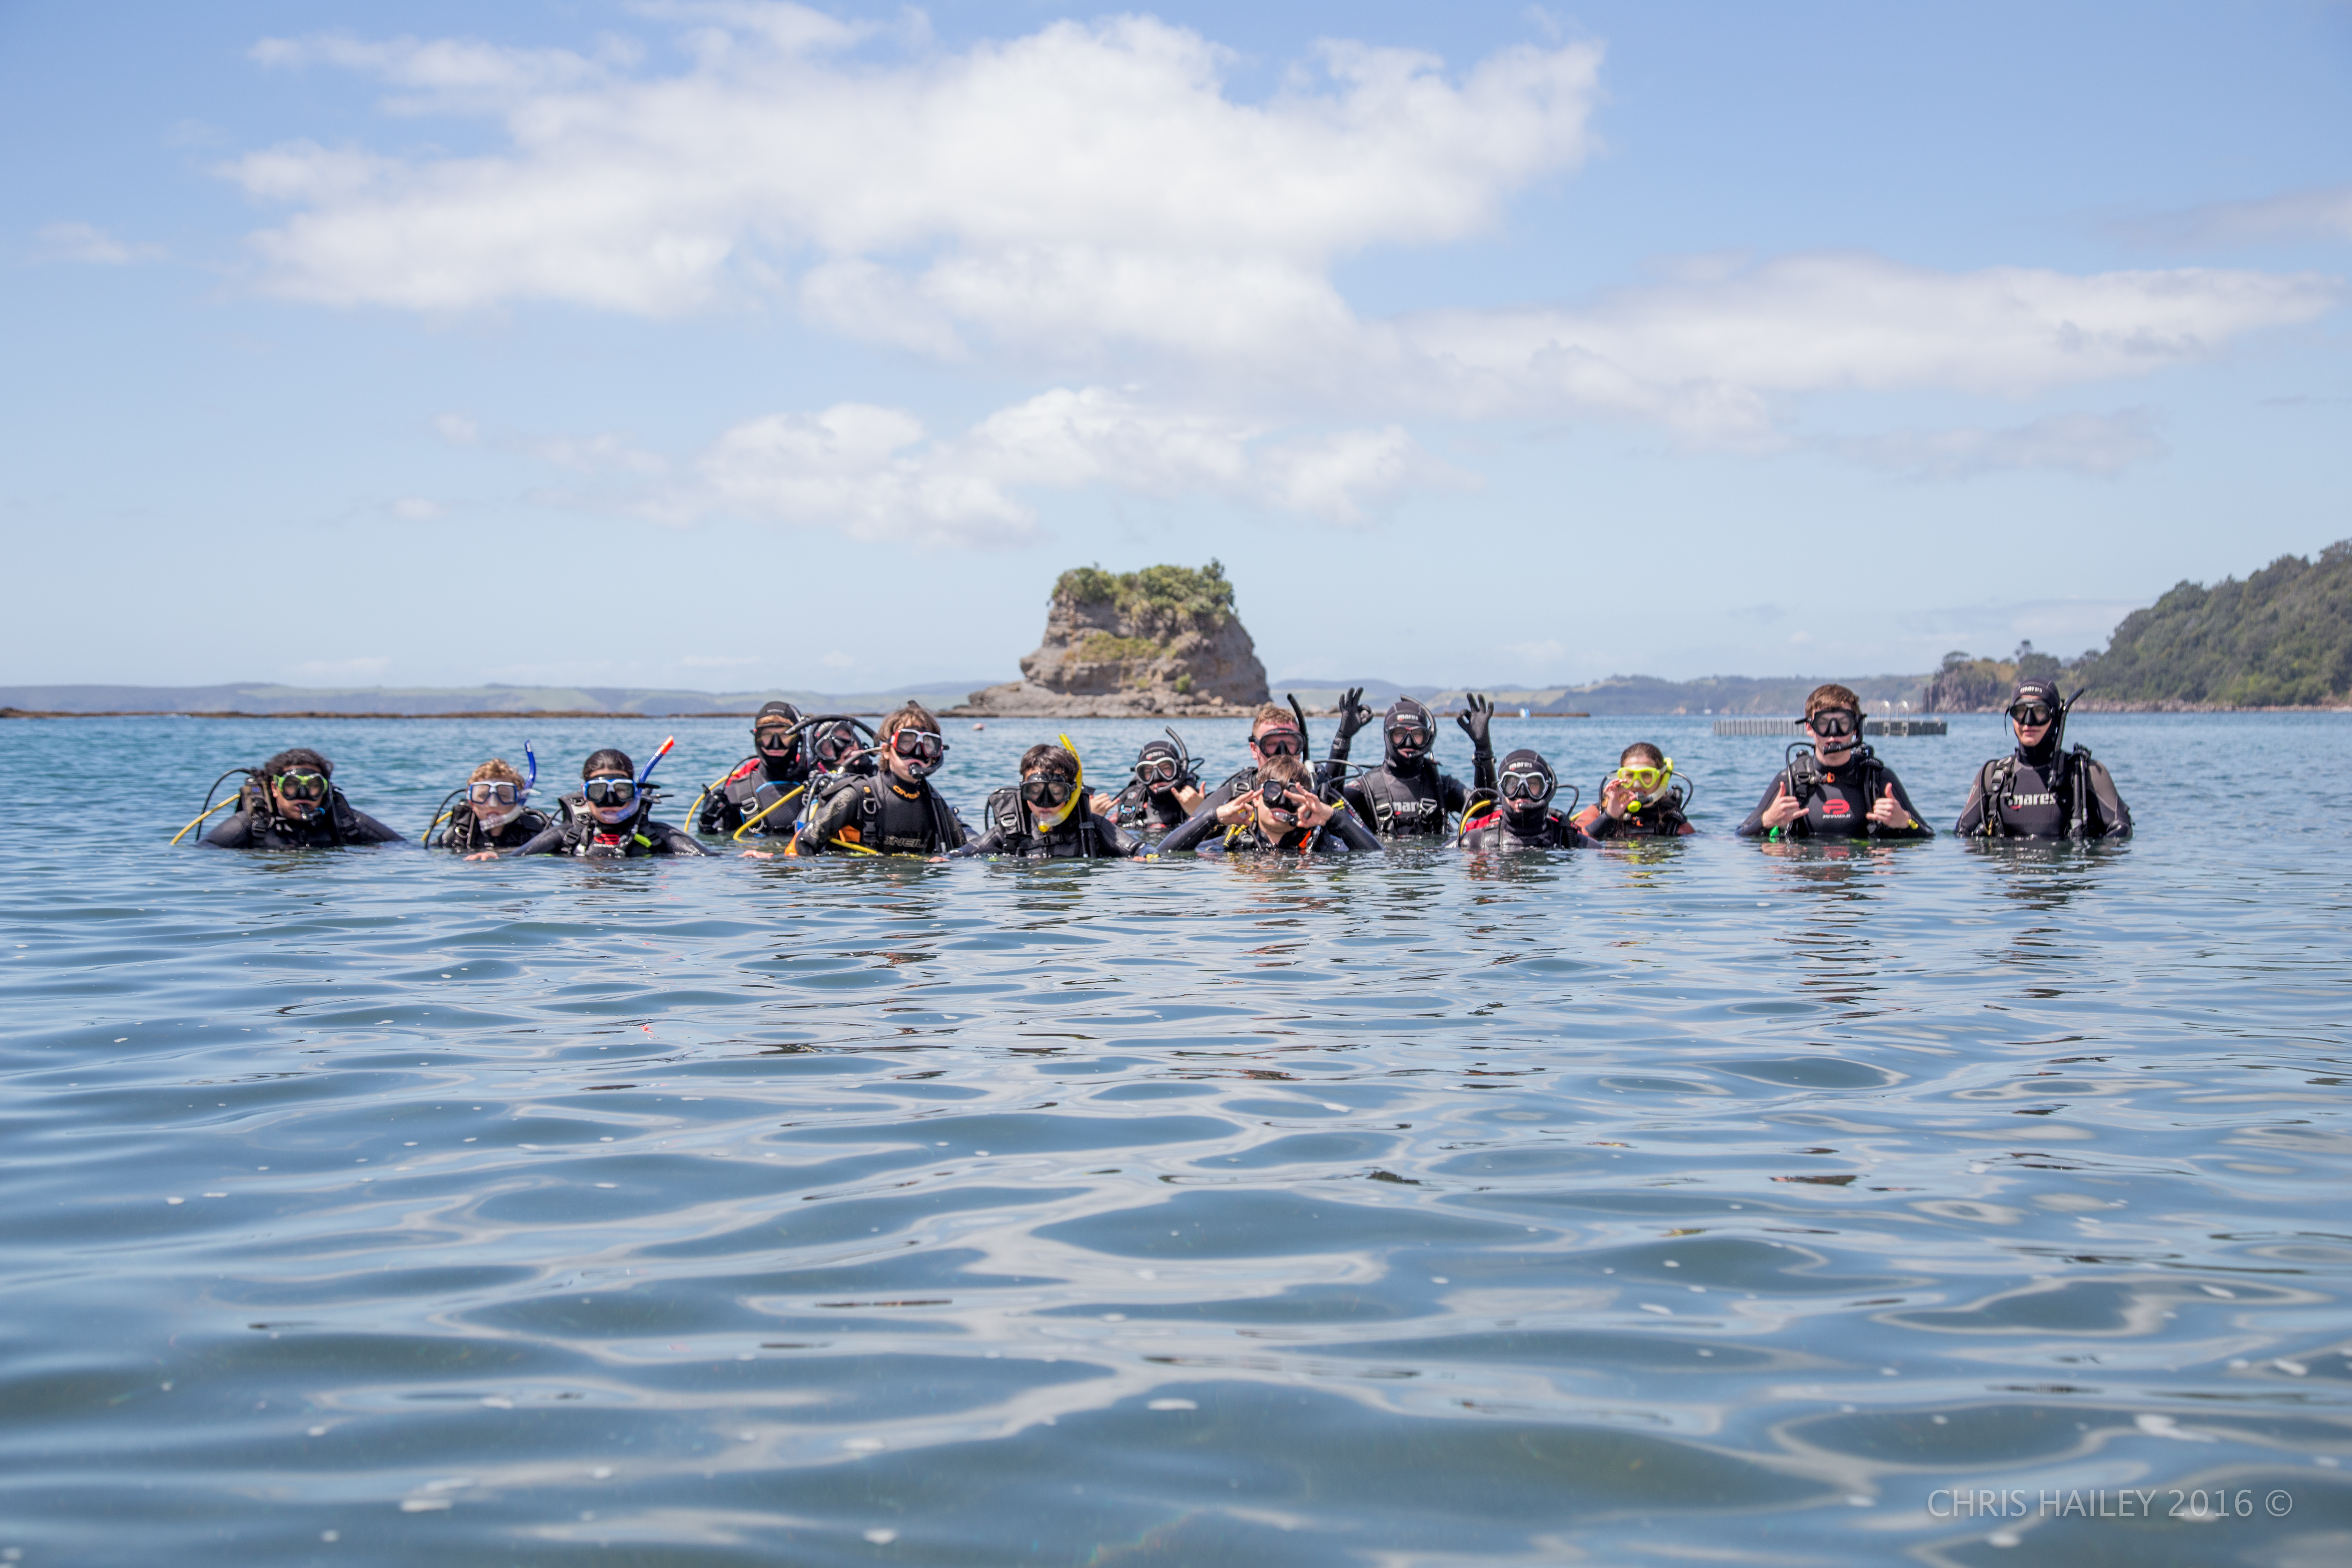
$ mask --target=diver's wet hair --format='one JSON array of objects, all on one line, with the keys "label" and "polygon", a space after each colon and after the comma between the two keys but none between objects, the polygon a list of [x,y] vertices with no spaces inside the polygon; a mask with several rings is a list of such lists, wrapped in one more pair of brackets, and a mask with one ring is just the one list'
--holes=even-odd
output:
[{"label": "diver's wet hair", "polygon": [[470,774],[467,782],[498,781],[508,782],[520,786],[525,784],[524,776],[502,758],[494,758],[478,765]]},{"label": "diver's wet hair", "polygon": [[1265,760],[1257,769],[1260,781],[1277,780],[1286,784],[1302,784],[1307,782],[1307,774],[1305,765],[1299,758],[1286,754],[1278,754]]},{"label": "diver's wet hair", "polygon": [[1645,742],[1638,742],[1627,746],[1621,754],[1619,766],[1638,765],[1659,767],[1664,765],[1664,758],[1661,750],[1654,744]]},{"label": "diver's wet hair", "polygon": [[583,780],[600,773],[619,773],[634,778],[635,774],[634,764],[627,753],[615,748],[605,748],[592,753],[583,763],[581,775]]},{"label": "diver's wet hair", "polygon": [[1024,776],[1034,771],[1043,771],[1067,779],[1076,779],[1079,771],[1077,759],[1059,744],[1042,743],[1030,747],[1024,754],[1019,766],[1019,773]]},{"label": "diver's wet hair", "polygon": [[333,768],[331,761],[319,752],[306,747],[295,747],[277,753],[263,763],[259,771],[265,777],[274,778],[290,771],[314,771],[331,778]]},{"label": "diver's wet hair", "polygon": [[1277,722],[1286,727],[1296,728],[1297,719],[1288,707],[1270,701],[1259,704],[1252,718],[1253,737],[1263,728],[1272,722]]},{"label": "diver's wet hair", "polygon": [[1807,698],[1804,712],[1805,719],[1810,721],[1818,712],[1828,710],[1840,710],[1859,712],[1862,708],[1861,699],[1853,689],[1841,684],[1827,683],[1814,689]]},{"label": "diver's wet hair", "polygon": [[879,731],[880,738],[886,741],[901,729],[911,729],[918,731],[937,734],[941,732],[940,721],[921,703],[908,701],[894,710],[883,720]]}]

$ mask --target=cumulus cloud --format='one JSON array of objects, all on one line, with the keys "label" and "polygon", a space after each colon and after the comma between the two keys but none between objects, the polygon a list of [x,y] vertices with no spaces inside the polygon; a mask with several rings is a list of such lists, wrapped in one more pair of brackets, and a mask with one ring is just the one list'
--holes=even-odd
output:
[{"label": "cumulus cloud", "polygon": [[163,259],[166,253],[161,245],[120,241],[98,226],[81,222],[60,222],[46,226],[37,232],[33,259],[44,261],[68,261],[110,266]]},{"label": "cumulus cloud", "polygon": [[[495,116],[492,151],[400,154],[297,142],[251,153],[223,171],[254,196],[294,210],[253,237],[261,288],[295,300],[451,313],[548,300],[656,318],[752,303],[785,306],[837,332],[945,361],[1031,367],[1058,381],[1140,378],[1221,415],[1183,419],[1053,393],[952,442],[959,464],[882,410],[843,409],[751,422],[703,459],[708,489],[781,513],[822,510],[887,531],[949,516],[1022,528],[1025,464],[1150,488],[1171,464],[1192,485],[1241,485],[1265,502],[1342,522],[1364,516],[1364,497],[1429,477],[1401,422],[1602,416],[1663,427],[1691,445],[1763,452],[1793,445],[1791,404],[1821,392],[1930,389],[2013,398],[2213,358],[2255,333],[2312,321],[2342,297],[2333,278],[2192,268],[2080,275],[2017,266],[1947,272],[1855,252],[1698,260],[1582,302],[1360,315],[1333,280],[1338,261],[1372,247],[1451,245],[1492,230],[1510,202],[1588,156],[1602,55],[1592,44],[1507,47],[1456,70],[1427,54],[1331,41],[1262,102],[1229,94],[1230,53],[1194,31],[1131,15],[954,49],[873,47],[877,31],[791,5],[727,2],[640,7],[684,26],[684,64],[656,69],[618,43],[585,54],[457,40],[276,39],[256,52],[270,67],[355,69],[385,82],[393,109]],[[1234,418],[1278,410],[1286,417],[1368,428],[1282,443]]]},{"label": "cumulus cloud", "polygon": [[[1273,437],[1258,424],[1154,406],[1108,388],[1055,389],[988,416],[959,437],[937,437],[904,409],[846,403],[815,413],[777,413],[736,424],[690,459],[673,466],[643,453],[632,472],[657,482],[543,493],[542,500],[623,509],[664,523],[684,525],[715,514],[838,530],[859,539],[982,547],[1024,542],[1035,531],[1035,511],[1025,492],[1101,487],[1172,499],[1200,495],[1344,527],[1365,522],[1411,489],[1468,482],[1397,427]],[[631,449],[621,437],[533,444],[542,457],[590,448]]]},{"label": "cumulus cloud", "polygon": [[266,63],[329,63],[445,93],[440,108],[496,105],[513,145],[504,155],[391,159],[300,142],[239,159],[225,171],[255,195],[306,209],[257,238],[270,289],[323,302],[456,311],[533,297],[666,316],[709,304],[746,256],[814,257],[817,297],[841,310],[878,295],[828,264],[931,249],[944,254],[911,285],[944,302],[1023,295],[1073,268],[1115,293],[1121,264],[1187,258],[1279,272],[1312,290],[1328,258],[1372,243],[1454,240],[1491,225],[1510,192],[1582,157],[1600,56],[1591,47],[1502,50],[1454,80],[1428,55],[1327,44],[1313,73],[1262,105],[1226,97],[1227,52],[1195,33],[1140,16],[1054,24],[1027,37],[879,67],[841,58],[855,32],[796,5],[704,7],[692,65],[676,76],[637,77],[560,51],[329,38],[264,44]]},{"label": "cumulus cloud", "polygon": [[2153,419],[2146,410],[2135,409],[2106,415],[2074,413],[2049,416],[2014,427],[1901,431],[1871,437],[1825,442],[1828,448],[1864,466],[1916,479],[1958,479],[2004,469],[2050,469],[2109,478],[2134,465],[2162,457],[2167,448],[2155,433]]}]

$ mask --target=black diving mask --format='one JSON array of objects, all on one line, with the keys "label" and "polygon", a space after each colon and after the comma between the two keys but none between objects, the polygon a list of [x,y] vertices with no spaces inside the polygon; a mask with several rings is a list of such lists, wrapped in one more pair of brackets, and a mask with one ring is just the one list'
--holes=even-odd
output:
[{"label": "black diving mask", "polygon": [[2046,726],[2053,721],[2056,716],[2055,710],[2045,703],[2029,701],[2016,704],[2006,710],[2006,716],[2017,724],[2026,727]]},{"label": "black diving mask", "polygon": [[1304,757],[1304,742],[1299,731],[1287,727],[1268,730],[1252,739],[1251,745],[1261,757],[1288,756]]},{"label": "black diving mask", "polygon": [[902,760],[923,764],[927,769],[936,767],[942,760],[948,743],[937,733],[901,728],[892,733],[889,742],[893,755]]},{"label": "black diving mask", "polygon": [[1497,791],[1505,802],[1519,805],[1538,805],[1549,800],[1556,790],[1556,783],[1552,776],[1541,771],[1515,769],[1502,773],[1497,779]]},{"label": "black diving mask", "polygon": [[1433,730],[1419,725],[1397,725],[1385,730],[1385,738],[1389,748],[1398,755],[1408,760],[1417,760],[1427,753],[1433,741]]},{"label": "black diving mask", "polygon": [[754,734],[755,747],[761,754],[770,756],[789,755],[797,739],[791,728],[778,727],[761,731]]},{"label": "black diving mask", "polygon": [[1022,798],[1033,807],[1050,808],[1058,806],[1068,801],[1076,787],[1076,781],[1055,773],[1040,773],[1023,780],[1020,791]]},{"label": "black diving mask", "polygon": [[1261,784],[1260,800],[1277,817],[1295,824],[1299,820],[1299,808],[1311,795],[1303,786],[1279,780],[1267,780]]},{"label": "black diving mask", "polygon": [[1862,716],[1857,712],[1846,710],[1824,710],[1805,721],[1816,737],[1822,739],[1841,739],[1860,735],[1862,729]]}]

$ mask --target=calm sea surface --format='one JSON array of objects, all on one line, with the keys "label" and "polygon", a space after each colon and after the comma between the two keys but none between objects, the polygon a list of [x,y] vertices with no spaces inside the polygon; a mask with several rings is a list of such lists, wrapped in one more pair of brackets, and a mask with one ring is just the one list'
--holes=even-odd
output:
[{"label": "calm sea surface", "polygon": [[[2342,1564],[2352,1555],[2352,1119],[2347,1088],[2352,720],[2085,717],[2074,729],[2114,767],[2141,830],[2122,848],[1764,848],[1728,837],[1780,760],[1776,741],[1712,739],[1706,720],[1498,722],[1498,748],[1536,743],[1587,790],[1628,740],[1657,738],[1700,785],[1693,842],[1496,862],[1417,850],[1349,864],[461,863],[407,846],[269,857],[164,847],[219,770],[305,740],[330,752],[353,801],[410,835],[474,762],[532,738],[553,781],[605,742],[645,757],[673,729],[672,811],[747,748],[743,724],[96,721],[0,724],[26,790],[0,889],[0,1562],[72,1564],[1852,1563]],[[1878,743],[1942,829],[1997,728],[1970,719],[1948,737]],[[956,724],[943,785],[968,815],[1048,723]],[[1097,775],[1118,773],[1155,725],[1072,725]],[[1242,759],[1239,726],[1192,723],[1213,782]]]}]

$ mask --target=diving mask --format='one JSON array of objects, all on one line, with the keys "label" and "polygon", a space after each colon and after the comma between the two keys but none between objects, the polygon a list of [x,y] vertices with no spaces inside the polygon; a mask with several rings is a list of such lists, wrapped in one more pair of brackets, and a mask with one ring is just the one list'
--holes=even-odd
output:
[{"label": "diving mask", "polygon": [[634,805],[639,797],[640,790],[637,782],[625,776],[616,778],[600,777],[588,779],[583,784],[583,794],[592,805],[600,809],[615,809]]}]

